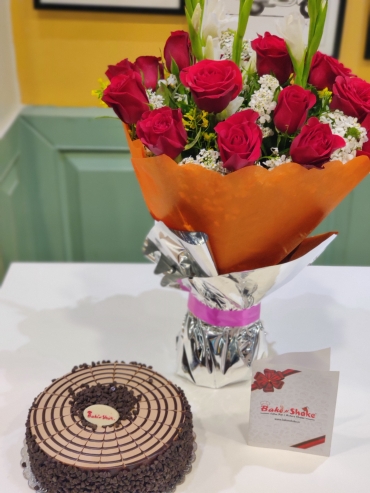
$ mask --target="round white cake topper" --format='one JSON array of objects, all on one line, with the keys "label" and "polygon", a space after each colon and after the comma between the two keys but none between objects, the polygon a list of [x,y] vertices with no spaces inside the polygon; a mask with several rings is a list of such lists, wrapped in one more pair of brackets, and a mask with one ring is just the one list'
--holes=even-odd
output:
[{"label": "round white cake topper", "polygon": [[92,405],[86,408],[83,413],[85,419],[89,422],[98,426],[107,426],[111,425],[115,423],[119,420],[119,414],[115,409],[111,407],[106,405],[96,404],[97,405]]}]

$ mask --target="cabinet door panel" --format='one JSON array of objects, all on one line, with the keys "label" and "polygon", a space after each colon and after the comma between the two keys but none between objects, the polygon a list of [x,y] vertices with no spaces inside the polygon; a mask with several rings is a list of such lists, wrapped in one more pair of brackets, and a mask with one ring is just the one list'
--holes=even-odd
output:
[{"label": "cabinet door panel", "polygon": [[26,181],[22,173],[20,144],[19,133],[19,122],[16,121],[0,141],[0,283],[10,263],[16,260],[33,260],[35,252],[33,245],[32,230],[30,223],[30,217],[29,203],[26,197]]},{"label": "cabinet door panel", "polygon": [[68,248],[72,255],[73,260],[98,261],[122,261],[139,262],[143,260],[141,249],[145,234],[150,228],[153,222],[146,208],[130,162],[130,157],[128,153],[118,152],[92,152],[70,153],[66,152],[63,156],[64,191],[63,195],[65,202],[63,206],[66,210]]},{"label": "cabinet door panel", "polygon": [[17,167],[19,159],[18,154],[8,165],[0,176],[0,249],[3,263],[7,265],[11,262],[14,255],[19,256],[18,236],[17,227],[17,201],[19,193],[19,180]]},{"label": "cabinet door panel", "polygon": [[337,238],[319,258],[315,263],[318,265],[370,265],[370,176],[367,176],[339,205],[320,225],[314,232],[314,234],[330,231],[336,231],[339,233]]}]

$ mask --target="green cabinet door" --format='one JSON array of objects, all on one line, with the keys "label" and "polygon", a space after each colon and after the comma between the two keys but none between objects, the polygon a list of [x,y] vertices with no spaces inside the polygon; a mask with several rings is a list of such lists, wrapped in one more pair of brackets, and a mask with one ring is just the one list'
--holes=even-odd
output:
[{"label": "green cabinet door", "polygon": [[28,174],[34,230],[36,234],[38,259],[99,262],[143,262],[141,247],[146,234],[153,222],[146,208],[130,162],[130,156],[121,124],[118,119],[100,118],[102,113],[111,115],[111,111],[95,109],[71,109],[29,108],[22,116],[22,141],[28,151],[29,164]]}]

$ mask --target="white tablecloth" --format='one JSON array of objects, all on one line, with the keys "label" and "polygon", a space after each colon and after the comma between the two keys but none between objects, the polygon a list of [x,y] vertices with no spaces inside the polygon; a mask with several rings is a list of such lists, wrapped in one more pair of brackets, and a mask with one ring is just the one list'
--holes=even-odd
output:
[{"label": "white tablecloth", "polygon": [[262,306],[262,315],[271,352],[308,351],[328,347],[332,347],[332,369],[341,371],[331,457],[325,458],[292,452],[255,448],[246,445],[249,394],[247,384],[239,384],[218,390],[197,387],[175,376],[175,337],[181,325],[186,308],[185,293],[159,288],[159,278],[152,274],[153,266],[126,264],[12,264],[0,293],[0,493],[20,493],[29,491],[19,463],[27,413],[33,399],[52,379],[63,375],[76,364],[105,359],[144,362],[182,386],[192,406],[198,445],[197,458],[192,471],[177,492],[206,493],[284,492],[369,493],[370,484],[370,268],[330,267],[309,267],[290,283],[266,299]]}]

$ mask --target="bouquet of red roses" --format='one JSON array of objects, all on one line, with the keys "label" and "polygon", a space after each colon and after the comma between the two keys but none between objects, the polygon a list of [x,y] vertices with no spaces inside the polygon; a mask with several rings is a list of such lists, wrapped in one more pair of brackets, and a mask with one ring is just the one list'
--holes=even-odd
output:
[{"label": "bouquet of red roses", "polygon": [[228,29],[220,0],[186,0],[189,33],[178,31],[172,33],[164,46],[163,59],[152,56],[142,56],[132,63],[126,59],[108,68],[109,85],[99,95],[125,124],[135,170],[147,205],[154,218],[177,230],[207,232],[219,272],[229,272],[277,264],[298,245],[370,170],[370,84],[358,78],[335,59],[317,51],[322,36],[328,0],[309,0],[310,27],[307,46],[303,40],[300,16],[289,15],[280,27],[281,37],[266,33],[250,42],[244,39],[252,2],[241,0],[237,31]]},{"label": "bouquet of red roses", "polygon": [[156,273],[164,273],[162,284],[181,287],[189,291],[189,308],[179,340],[178,373],[199,384],[216,387],[248,378],[247,370],[254,357],[261,355],[262,325],[259,319],[259,303],[264,296],[291,278],[318,256],[335,236],[329,234],[308,239],[309,234],[370,171],[370,84],[360,79],[335,59],[317,51],[323,34],[328,0],[307,0],[310,22],[307,44],[303,40],[303,27],[299,15],[289,15],[279,27],[281,36],[266,33],[251,41],[244,39],[253,0],[241,0],[237,29],[231,29],[220,0],[185,0],[189,32],[174,31],[166,42],[162,58],[142,55],[133,63],[126,59],[107,69],[109,84],[97,93],[123,122],[132,156],[132,162],[148,208],[158,223],[148,235],[145,245],[146,256],[157,263]]}]

